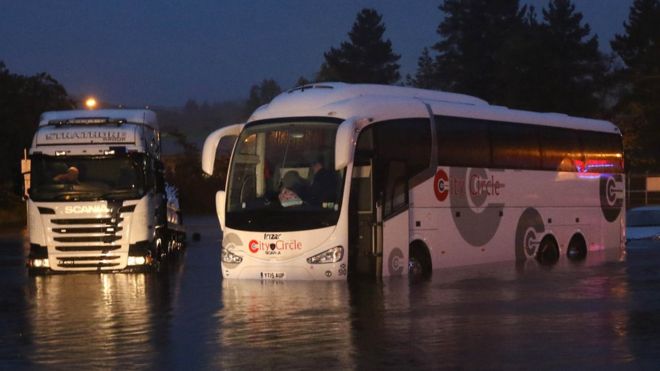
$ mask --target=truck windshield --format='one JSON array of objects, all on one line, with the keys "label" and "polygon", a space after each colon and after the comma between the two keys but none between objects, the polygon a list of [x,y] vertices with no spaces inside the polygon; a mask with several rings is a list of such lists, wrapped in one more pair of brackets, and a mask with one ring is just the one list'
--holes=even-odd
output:
[{"label": "truck windshield", "polygon": [[344,171],[334,171],[334,146],[338,122],[316,121],[296,121],[294,122],[267,122],[247,127],[238,138],[232,161],[228,184],[226,225],[232,228],[259,231],[279,231],[313,229],[336,224],[340,208]]},{"label": "truck windshield", "polygon": [[144,155],[55,157],[38,155],[32,157],[31,186],[29,192],[30,198],[35,201],[84,201],[114,199],[132,199],[141,198],[145,192],[145,172],[148,162]]}]

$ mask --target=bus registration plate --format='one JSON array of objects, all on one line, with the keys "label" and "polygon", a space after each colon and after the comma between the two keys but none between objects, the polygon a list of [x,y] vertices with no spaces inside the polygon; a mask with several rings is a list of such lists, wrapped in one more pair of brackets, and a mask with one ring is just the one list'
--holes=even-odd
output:
[{"label": "bus registration plate", "polygon": [[284,279],[285,274],[283,273],[285,272],[261,272],[261,278],[264,280],[279,280]]}]

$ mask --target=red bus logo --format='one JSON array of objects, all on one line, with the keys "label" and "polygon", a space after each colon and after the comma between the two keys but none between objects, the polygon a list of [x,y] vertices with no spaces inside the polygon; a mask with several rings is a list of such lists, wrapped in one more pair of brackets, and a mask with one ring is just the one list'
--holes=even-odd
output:
[{"label": "red bus logo", "polygon": [[251,240],[248,246],[250,251],[253,253],[257,253],[259,250],[259,245],[258,241],[254,240]]},{"label": "red bus logo", "polygon": [[449,193],[449,178],[444,170],[440,169],[436,173],[434,181],[434,190],[436,198],[440,201],[444,201],[447,197]]}]

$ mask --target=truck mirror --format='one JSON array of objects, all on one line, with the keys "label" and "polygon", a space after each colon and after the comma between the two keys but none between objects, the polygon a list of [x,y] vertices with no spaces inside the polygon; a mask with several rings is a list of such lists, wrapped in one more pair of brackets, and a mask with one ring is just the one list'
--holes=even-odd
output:
[{"label": "truck mirror", "polygon": [[352,160],[353,149],[355,144],[355,133],[356,125],[354,120],[350,119],[341,123],[337,131],[335,145],[335,169],[340,170],[346,167]]},{"label": "truck mirror", "polygon": [[223,137],[234,136],[238,136],[244,125],[245,124],[234,124],[219,129],[213,132],[206,138],[202,151],[202,171],[208,175],[213,174],[218,145],[220,141]]},{"label": "truck mirror", "polygon": [[28,150],[24,149],[24,157],[21,161],[21,172],[23,176],[23,188],[22,197],[25,201],[29,197],[29,193],[31,178],[31,159],[27,158],[27,151]]}]

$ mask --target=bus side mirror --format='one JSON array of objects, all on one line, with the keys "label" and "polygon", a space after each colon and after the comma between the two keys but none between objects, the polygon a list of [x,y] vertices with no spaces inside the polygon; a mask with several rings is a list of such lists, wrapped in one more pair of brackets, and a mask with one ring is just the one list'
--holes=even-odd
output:
[{"label": "bus side mirror", "polygon": [[223,219],[225,218],[226,194],[226,191],[218,191],[215,198],[216,204],[216,211],[219,223],[222,231],[224,231],[224,223]]},{"label": "bus side mirror", "polygon": [[335,170],[340,170],[346,167],[351,162],[353,150],[355,144],[355,140],[354,136],[356,127],[354,120],[347,120],[341,123],[337,131],[335,143]]},{"label": "bus side mirror", "polygon": [[238,136],[244,124],[234,124],[219,129],[213,132],[206,138],[202,151],[202,168],[203,172],[209,175],[213,174],[218,145],[221,139],[228,136]]}]

